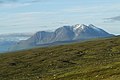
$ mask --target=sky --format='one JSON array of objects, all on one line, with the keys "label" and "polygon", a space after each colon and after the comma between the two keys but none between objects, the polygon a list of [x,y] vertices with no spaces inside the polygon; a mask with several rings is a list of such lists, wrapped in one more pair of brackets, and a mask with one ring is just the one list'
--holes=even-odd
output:
[{"label": "sky", "polygon": [[120,0],[0,0],[0,34],[12,33],[16,33],[33,32],[41,31],[45,30],[46,31],[52,31],[59,27],[61,27],[65,25],[85,24],[87,25],[92,24],[109,32],[113,34],[120,34]]}]

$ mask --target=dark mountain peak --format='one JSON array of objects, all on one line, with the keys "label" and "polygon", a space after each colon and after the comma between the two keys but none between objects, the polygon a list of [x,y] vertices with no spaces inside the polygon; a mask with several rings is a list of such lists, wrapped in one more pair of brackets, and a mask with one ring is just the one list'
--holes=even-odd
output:
[{"label": "dark mountain peak", "polygon": [[96,25],[90,24],[87,26],[96,27],[94,26]]},{"label": "dark mountain peak", "polygon": [[83,24],[81,24],[81,28],[82,26],[87,27],[87,25]]},{"label": "dark mountain peak", "polygon": [[45,33],[47,31],[40,31],[37,33]]},{"label": "dark mountain peak", "polygon": [[63,28],[70,28],[72,26],[62,26],[64,27],[60,27]]}]

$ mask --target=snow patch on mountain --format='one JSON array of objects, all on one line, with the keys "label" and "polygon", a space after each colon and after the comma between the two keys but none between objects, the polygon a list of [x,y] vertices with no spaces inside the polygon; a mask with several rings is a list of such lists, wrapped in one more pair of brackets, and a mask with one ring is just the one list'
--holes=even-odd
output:
[{"label": "snow patch on mountain", "polygon": [[73,26],[73,30],[76,31],[78,29],[84,30],[83,29],[87,26],[83,24],[79,25],[81,24],[75,24],[77,25]]}]

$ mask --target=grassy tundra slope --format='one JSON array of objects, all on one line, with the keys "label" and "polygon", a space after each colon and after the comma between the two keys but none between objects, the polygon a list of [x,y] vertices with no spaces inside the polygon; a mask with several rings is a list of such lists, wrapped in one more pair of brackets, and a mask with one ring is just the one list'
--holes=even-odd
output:
[{"label": "grassy tundra slope", "polygon": [[0,80],[120,80],[120,37],[114,37],[114,38],[98,40],[84,42],[82,43],[77,43],[68,45],[64,45],[53,47],[44,48],[40,48],[23,51],[10,53],[4,54],[0,54]]}]

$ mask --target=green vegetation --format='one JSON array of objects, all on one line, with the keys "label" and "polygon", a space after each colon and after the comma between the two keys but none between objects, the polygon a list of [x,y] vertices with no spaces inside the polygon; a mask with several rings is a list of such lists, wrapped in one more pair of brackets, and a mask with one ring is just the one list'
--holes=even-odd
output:
[{"label": "green vegetation", "polygon": [[3,54],[0,55],[0,80],[120,80],[120,37],[114,37],[114,38],[98,40],[84,42],[82,43],[78,43],[53,47],[43,48],[39,48],[23,51],[16,52]]}]

